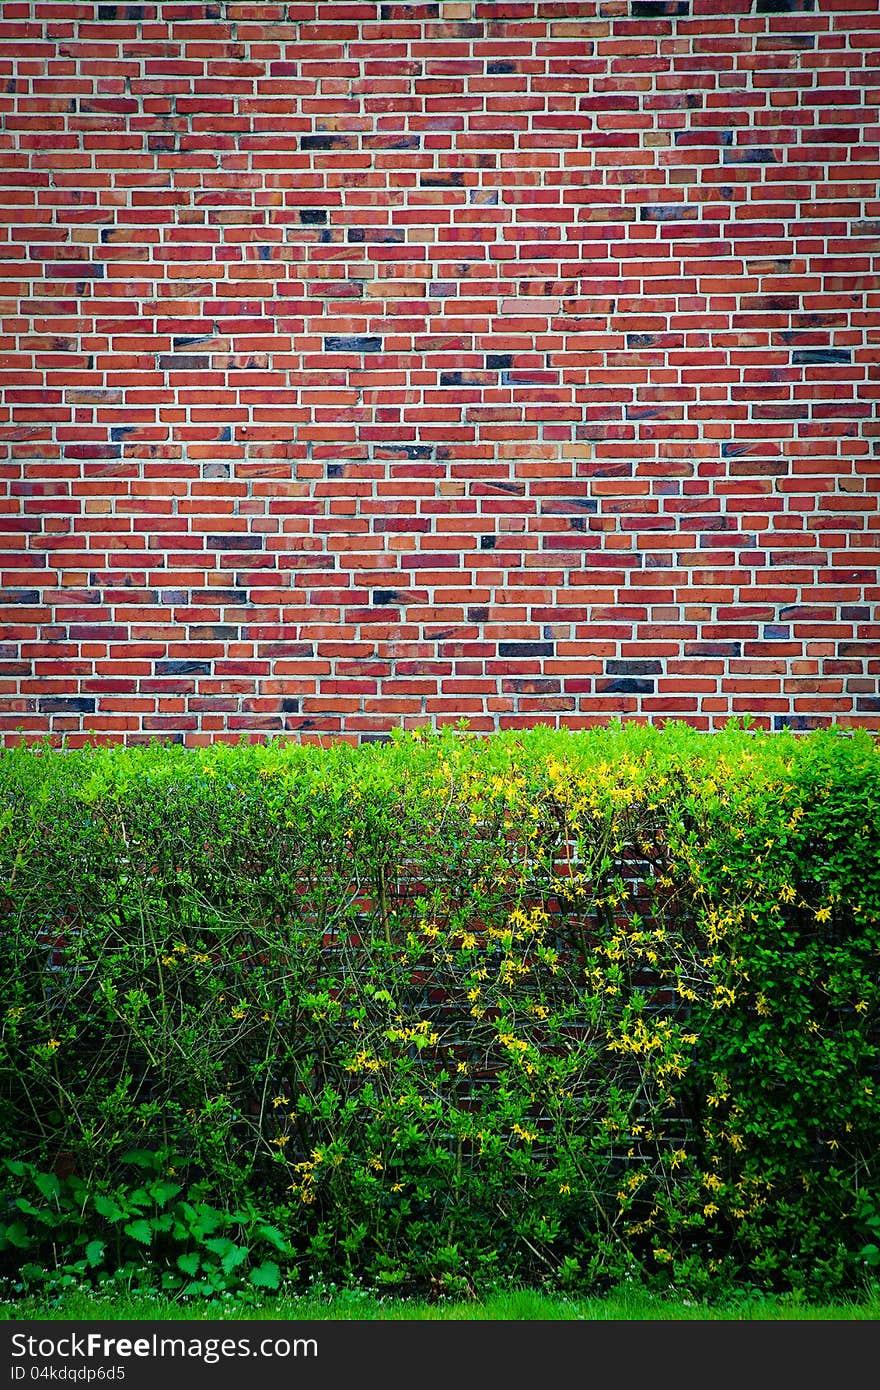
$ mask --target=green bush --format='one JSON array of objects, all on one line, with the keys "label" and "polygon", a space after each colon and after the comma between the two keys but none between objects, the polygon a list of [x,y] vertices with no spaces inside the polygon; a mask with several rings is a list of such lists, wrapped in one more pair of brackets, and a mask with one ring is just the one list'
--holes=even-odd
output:
[{"label": "green bush", "polygon": [[[0,753],[0,992],[0,1155],[12,1161],[0,1223],[0,1263],[19,1280],[48,1267],[98,1275],[139,1261],[168,1286],[206,1292],[271,1268],[292,1280],[364,1281],[404,1292],[478,1292],[506,1280],[598,1292],[625,1277],[702,1292],[736,1286],[827,1295],[864,1286],[871,1218],[880,1205],[880,975],[880,747],[865,731],[766,734],[732,726],[719,734],[629,724],[575,733],[541,729],[474,739],[449,730],[360,747],[287,744],[54,751],[42,744]],[[134,1210],[145,1183],[130,1154],[153,1164],[151,1182],[175,1186],[171,1209]],[[187,1218],[200,1204],[218,1215],[216,1237]],[[258,1227],[280,1235],[272,1253],[253,1236]]]}]

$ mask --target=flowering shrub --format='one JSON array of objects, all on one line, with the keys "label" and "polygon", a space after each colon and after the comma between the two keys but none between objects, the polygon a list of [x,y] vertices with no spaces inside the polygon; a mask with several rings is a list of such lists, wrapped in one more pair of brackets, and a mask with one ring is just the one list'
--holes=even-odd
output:
[{"label": "flowering shrub", "polygon": [[[362,1279],[404,1291],[480,1291],[502,1278],[593,1292],[625,1277],[702,1292],[739,1284],[779,1291],[855,1291],[865,1278],[863,1212],[880,1188],[880,978],[880,750],[869,734],[820,731],[804,736],[624,724],[577,733],[542,729],[477,739],[450,730],[361,747],[282,744],[54,751],[41,744],[0,754],[2,960],[0,964],[0,1155],[98,1191],[123,1180],[127,1152],[154,1153],[218,1212],[255,1207],[284,1237],[276,1259],[290,1278]],[[0,1215],[0,1258],[10,1270],[88,1245],[105,1270],[116,1247],[98,1222],[86,1229],[25,1211],[13,1182]]]}]

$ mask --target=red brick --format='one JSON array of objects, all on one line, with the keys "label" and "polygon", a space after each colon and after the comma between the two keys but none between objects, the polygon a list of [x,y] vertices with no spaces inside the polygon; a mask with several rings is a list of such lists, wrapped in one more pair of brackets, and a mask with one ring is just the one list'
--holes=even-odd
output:
[{"label": "red brick", "polygon": [[[137,21],[97,22],[95,6],[4,7],[4,127],[18,148],[0,153],[8,229],[0,247],[0,603],[4,648],[0,734],[109,741],[358,738],[468,716],[475,732],[542,722],[580,729],[616,716],[720,728],[732,713],[750,713],[762,728],[784,719],[880,728],[867,621],[878,598],[873,444],[878,296],[871,272],[880,229],[876,81],[880,28],[865,0],[836,4],[832,29],[813,11],[767,18],[740,5],[694,0],[689,18],[626,18],[624,0],[549,0],[383,8],[376,0],[228,7],[220,20],[166,2]],[[96,708],[41,709],[59,690]],[[187,678],[157,665],[189,660],[207,668]]]}]

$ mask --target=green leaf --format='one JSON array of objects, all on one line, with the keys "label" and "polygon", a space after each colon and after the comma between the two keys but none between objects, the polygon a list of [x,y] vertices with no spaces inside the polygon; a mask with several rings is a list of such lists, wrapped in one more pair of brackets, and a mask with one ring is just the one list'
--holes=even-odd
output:
[{"label": "green leaf", "polygon": [[272,1261],[266,1261],[250,1272],[250,1282],[255,1286],[274,1290],[278,1288],[280,1283],[280,1271],[278,1265]]},{"label": "green leaf", "polygon": [[26,1226],[21,1222],[16,1221],[5,1227],[0,1227],[0,1234],[4,1237],[6,1242],[20,1249],[27,1249],[31,1242]]},{"label": "green leaf", "polygon": [[200,1255],[196,1252],[188,1252],[177,1257],[177,1265],[183,1272],[191,1277],[195,1276],[199,1268],[200,1262]]},{"label": "green leaf", "polygon": [[227,1237],[216,1237],[204,1240],[204,1244],[206,1248],[219,1257],[224,1256],[228,1251],[234,1247],[234,1242]]},{"label": "green leaf", "polygon": [[112,1222],[117,1222],[123,1219],[126,1214],[118,1205],[114,1200],[102,1194],[99,1193],[94,1196],[94,1206],[99,1215]]},{"label": "green leaf", "polygon": [[197,1218],[197,1228],[200,1235],[208,1234],[216,1229],[222,1224],[223,1218],[217,1210],[205,1203],[199,1203],[195,1210]]},{"label": "green leaf", "polygon": [[101,1262],[105,1248],[105,1242],[96,1239],[89,1242],[85,1249],[86,1261],[90,1267],[94,1267]]},{"label": "green leaf", "polygon": [[151,1245],[153,1236],[153,1230],[150,1222],[144,1219],[138,1219],[126,1224],[123,1229],[133,1239],[144,1245]]},{"label": "green leaf", "polygon": [[275,1227],[266,1223],[259,1223],[256,1228],[256,1234],[261,1236],[276,1249],[283,1254],[289,1253],[289,1245],[280,1231]]},{"label": "green leaf", "polygon": [[125,1151],[120,1157],[121,1161],[129,1163],[142,1168],[155,1170],[159,1165],[157,1155],[148,1150],[138,1149]]},{"label": "green leaf", "polygon": [[166,1204],[170,1199],[178,1194],[182,1189],[182,1185],[164,1180],[160,1180],[151,1184],[147,1190],[149,1194],[160,1207]]},{"label": "green leaf", "polygon": [[60,1186],[58,1178],[55,1173],[34,1173],[34,1182],[41,1194],[49,1200],[59,1197],[60,1192]]},{"label": "green leaf", "polygon": [[221,1263],[222,1268],[225,1274],[230,1274],[241,1264],[247,1259],[249,1252],[249,1247],[245,1246],[234,1245],[222,1258]]}]

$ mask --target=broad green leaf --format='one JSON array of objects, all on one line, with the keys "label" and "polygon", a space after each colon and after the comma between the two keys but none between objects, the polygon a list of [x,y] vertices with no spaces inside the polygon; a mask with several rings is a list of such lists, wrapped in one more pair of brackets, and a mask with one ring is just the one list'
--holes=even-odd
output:
[{"label": "broad green leaf", "polygon": [[166,1204],[170,1199],[178,1194],[182,1189],[180,1184],[175,1183],[164,1180],[160,1180],[151,1184],[147,1190],[157,1205],[162,1206]]},{"label": "broad green leaf", "polygon": [[243,1261],[247,1259],[249,1252],[249,1247],[245,1246],[234,1245],[223,1257],[221,1261],[221,1265],[224,1273],[229,1274],[233,1272]]},{"label": "broad green leaf", "polygon": [[34,1173],[34,1180],[35,1184],[44,1197],[50,1200],[59,1196],[60,1190],[60,1186],[58,1178],[55,1173]]},{"label": "broad green leaf", "polygon": [[126,1224],[123,1229],[133,1239],[144,1245],[152,1244],[153,1230],[150,1222],[144,1219],[138,1219]]},{"label": "broad green leaf", "polygon": [[118,1205],[114,1200],[103,1194],[97,1193],[94,1198],[94,1206],[99,1215],[112,1222],[117,1222],[123,1218],[126,1214]]},{"label": "broad green leaf", "polygon": [[0,1227],[0,1232],[5,1238],[6,1242],[20,1249],[27,1249],[31,1243],[29,1234],[24,1223],[16,1221],[5,1227]]},{"label": "broad green leaf", "polygon": [[259,1223],[256,1228],[256,1233],[262,1237],[281,1253],[289,1253],[289,1245],[280,1231],[275,1227],[266,1223]]},{"label": "broad green leaf", "polygon": [[204,1246],[219,1257],[224,1256],[230,1249],[234,1248],[234,1242],[227,1237],[216,1237],[204,1240]]},{"label": "broad green leaf", "polygon": [[266,1261],[251,1271],[250,1282],[256,1286],[274,1290],[278,1288],[280,1283],[280,1271],[278,1265],[272,1261]]}]

